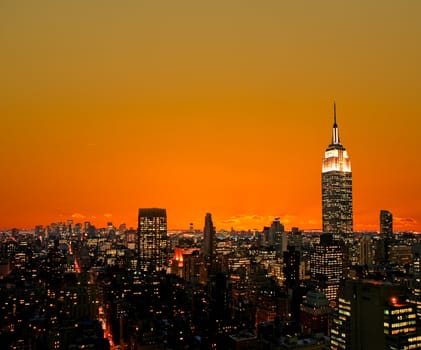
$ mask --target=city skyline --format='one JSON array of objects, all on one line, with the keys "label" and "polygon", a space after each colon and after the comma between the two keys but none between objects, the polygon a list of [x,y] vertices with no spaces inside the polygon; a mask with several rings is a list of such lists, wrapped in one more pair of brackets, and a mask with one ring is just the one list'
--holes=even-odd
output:
[{"label": "city skyline", "polygon": [[252,1],[228,1],[223,4],[198,4],[193,1],[150,3],[128,2],[120,6],[111,3],[74,1],[69,5],[46,0],[21,4],[5,0],[0,11],[0,72],[3,78],[0,87],[1,149],[0,228],[32,228],[36,225],[72,219],[76,222],[90,221],[97,226],[105,226],[106,221],[136,227],[137,209],[143,207],[167,208],[169,229],[202,228],[204,213],[211,212],[216,229],[261,229],[279,216],[286,228],[321,229],[320,165],[331,128],[331,105],[336,99],[341,133],[352,158],[354,231],[379,231],[378,213],[384,209],[393,213],[395,231],[410,230],[421,231],[420,134],[421,48],[415,44],[421,35],[421,25],[417,17],[421,4],[367,1],[343,5],[328,1],[289,4],[271,1],[258,5]]}]

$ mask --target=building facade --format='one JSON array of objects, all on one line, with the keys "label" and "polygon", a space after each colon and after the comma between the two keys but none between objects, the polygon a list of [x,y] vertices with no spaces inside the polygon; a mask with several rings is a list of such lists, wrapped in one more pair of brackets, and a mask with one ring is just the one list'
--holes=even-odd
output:
[{"label": "building facade", "polygon": [[310,269],[311,279],[317,292],[323,293],[332,304],[336,301],[341,280],[343,277],[343,256],[344,256],[342,248],[333,238],[332,234],[325,233],[320,236],[320,244],[315,245],[314,251],[311,255]]},{"label": "building facade", "polygon": [[365,349],[421,349],[421,336],[416,323],[417,316],[415,307],[406,301],[407,297],[407,292],[404,286],[386,282],[366,280],[347,280],[339,299],[339,303],[332,320],[331,331],[331,349],[350,349],[354,350]]},{"label": "building facade", "polygon": [[167,220],[166,209],[156,208],[140,208],[138,215],[138,248],[140,271],[153,273],[165,270],[167,266]]}]

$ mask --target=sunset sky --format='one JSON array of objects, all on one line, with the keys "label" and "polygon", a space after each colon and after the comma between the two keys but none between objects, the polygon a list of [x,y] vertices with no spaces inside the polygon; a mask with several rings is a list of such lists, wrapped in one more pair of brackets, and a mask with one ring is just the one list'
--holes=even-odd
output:
[{"label": "sunset sky", "polygon": [[163,207],[167,209],[169,229],[185,229],[192,221],[196,228],[203,228],[205,212],[211,212],[217,229],[260,229],[279,216],[288,230],[294,225],[304,229],[321,229],[321,163],[325,149],[330,142],[335,99],[341,141],[347,149],[353,165],[354,230],[379,230],[379,210],[386,209],[393,213],[395,230],[421,230],[421,1],[367,0],[346,1],[216,0],[67,0],[0,0],[0,228],[29,228],[74,218],[75,222],[90,221],[101,228],[109,221],[136,227],[138,207]]}]

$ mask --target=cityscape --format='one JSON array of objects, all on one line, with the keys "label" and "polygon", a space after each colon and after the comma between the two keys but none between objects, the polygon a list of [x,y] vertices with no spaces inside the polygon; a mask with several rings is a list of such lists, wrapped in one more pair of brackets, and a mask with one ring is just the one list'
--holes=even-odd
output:
[{"label": "cityscape", "polygon": [[217,231],[210,212],[205,214],[203,230],[194,228],[192,222],[186,231],[169,232],[166,208],[139,208],[137,229],[128,228],[123,223],[117,228],[110,221],[105,228],[97,228],[88,221],[81,223],[69,220],[21,232],[17,229],[2,232],[0,245],[1,345],[8,349],[296,349],[421,349],[421,236],[412,232],[395,232],[393,228],[393,214],[386,209],[379,212],[379,232],[355,233],[353,227],[353,201],[351,160],[341,141],[334,103],[332,136],[322,161],[322,216],[323,228],[321,232],[305,232],[296,226],[287,232],[280,217],[258,231]]},{"label": "cityscape", "polygon": [[421,103],[421,1],[367,0],[362,1],[198,0],[88,0],[1,0],[0,13],[0,350],[285,350],[402,350],[421,349]]}]

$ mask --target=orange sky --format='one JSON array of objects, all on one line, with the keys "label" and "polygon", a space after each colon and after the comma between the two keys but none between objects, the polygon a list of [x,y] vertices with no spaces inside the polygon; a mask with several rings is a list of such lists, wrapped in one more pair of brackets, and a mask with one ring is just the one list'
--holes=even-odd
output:
[{"label": "orange sky", "polygon": [[0,228],[27,227],[73,218],[77,221],[89,220],[102,227],[109,221],[136,226],[138,207],[167,207],[169,228],[187,228],[190,222],[202,229],[206,212],[211,212],[217,228],[261,228],[278,215],[288,230],[292,225],[307,229],[321,227],[321,161],[331,135],[333,103],[336,99],[341,141],[349,152],[353,168],[354,230],[378,230],[380,209],[388,209],[394,214],[396,230],[421,230],[421,134],[421,26],[419,1],[363,0],[346,3],[334,1],[224,0],[207,1],[185,0],[122,0],[71,0],[2,0],[0,4]]}]

